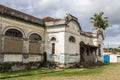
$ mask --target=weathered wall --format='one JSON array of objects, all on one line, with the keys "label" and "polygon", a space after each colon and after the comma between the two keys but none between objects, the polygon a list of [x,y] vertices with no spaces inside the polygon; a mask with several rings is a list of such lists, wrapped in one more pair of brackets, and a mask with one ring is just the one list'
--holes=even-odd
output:
[{"label": "weathered wall", "polygon": [[23,40],[12,38],[4,38],[4,52],[11,53],[15,53],[13,52],[19,53],[23,53]]},{"label": "weathered wall", "polygon": [[[49,28],[48,26],[46,33],[47,37],[46,38],[46,51],[48,55],[48,60],[50,61],[57,62],[61,62],[58,60],[60,60],[59,56],[60,58],[60,53],[64,53],[64,51],[65,47],[64,49],[65,43],[64,45],[65,38],[64,40],[65,36],[65,31],[64,33],[65,29],[63,26],[55,26],[57,27],[53,27]],[[52,43],[55,43],[55,54],[54,55],[50,55],[52,54]],[[56,38],[56,41],[51,41],[51,38],[54,37]]]},{"label": "weathered wall", "polygon": [[2,34],[4,35],[6,30],[11,29],[9,28],[14,28],[19,30],[23,33],[23,37],[26,38],[27,38],[31,35],[29,34],[35,33],[39,34],[39,36],[40,34],[44,42],[44,28],[41,26],[36,25],[29,23],[23,22],[25,21],[20,21],[16,19],[17,20],[10,18],[6,17],[2,17],[4,18],[1,20],[3,20],[2,25]]},{"label": "weathered wall", "polygon": [[[78,25],[77,26],[76,22],[72,21],[67,25],[69,26],[66,26],[65,40],[65,52],[66,56],[65,54],[66,58],[65,60],[67,60],[64,62],[69,63],[73,63],[81,61],[80,60],[80,45],[79,47],[80,39],[80,29]],[[75,38],[75,42],[69,42],[69,37],[72,36]]]},{"label": "weathered wall", "polygon": [[43,60],[42,57],[42,55],[34,54],[30,54],[29,57],[29,62],[39,62]]},{"label": "weathered wall", "polygon": [[[45,34],[47,35],[46,40],[46,50],[49,56],[48,57],[49,59],[47,60],[51,61],[60,62],[58,63],[64,64],[69,63],[67,64],[74,63],[72,64],[76,63],[79,63],[81,59],[80,58],[80,42],[83,41],[85,45],[89,45],[84,47],[99,46],[97,45],[96,45],[93,43],[94,41],[93,42],[94,38],[92,37],[87,36],[84,34],[80,34],[80,32],[81,32],[79,27],[81,27],[74,21],[72,21],[67,24],[68,25],[63,26],[59,25],[55,26],[55,25],[53,26],[49,26],[46,30],[47,33]],[[85,62],[95,62],[96,58],[96,52],[97,52],[95,48],[94,52],[90,53],[92,52],[89,52],[89,56],[85,50],[84,54]],[[56,45],[55,49],[55,53],[56,54],[52,55],[51,50],[52,46],[51,48],[51,43],[55,43]],[[72,36],[75,38],[75,42],[69,42],[69,37]],[[50,42],[51,37],[55,37],[56,39],[56,41],[52,42],[51,40]],[[54,24],[50,22],[50,24],[48,21],[49,25],[50,25]]]},{"label": "weathered wall", "polygon": [[4,62],[22,62],[22,54],[16,54],[18,55],[12,54],[4,54]]},{"label": "weathered wall", "polygon": [[2,16],[0,14],[0,64],[3,60],[2,49]]},{"label": "weathered wall", "polygon": [[[2,50],[5,52],[3,52],[4,54],[3,59],[4,57],[4,62],[8,62],[6,61],[11,62],[9,61],[14,62],[21,61],[22,63],[22,60],[25,64],[26,62],[28,63],[30,61],[34,61],[38,62],[38,60],[42,60],[38,58],[37,59],[38,55],[30,55],[29,57],[29,53],[35,53],[40,54],[44,52],[43,46],[44,48],[44,43],[43,43],[45,39],[44,38],[45,34],[44,36],[44,28],[45,27],[34,24],[19,20],[20,19],[15,19],[15,18],[13,19],[12,17],[2,16],[2,31],[3,39],[2,48],[3,46]],[[10,37],[5,37],[5,32],[9,29],[16,29],[20,31],[20,33],[21,31],[23,35],[23,39]],[[35,43],[31,43],[29,40],[29,36],[33,33],[36,33],[42,37],[42,42],[38,43],[40,44]],[[31,58],[32,56],[36,58],[35,59]],[[22,55],[22,59],[21,57]]]}]

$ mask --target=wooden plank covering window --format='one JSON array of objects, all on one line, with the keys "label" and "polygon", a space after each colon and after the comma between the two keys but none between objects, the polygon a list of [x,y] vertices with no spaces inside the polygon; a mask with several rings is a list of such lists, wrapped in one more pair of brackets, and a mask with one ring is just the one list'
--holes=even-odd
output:
[{"label": "wooden plank covering window", "polygon": [[4,52],[11,53],[22,53],[23,51],[22,52],[23,46],[23,40],[19,39],[9,38],[5,38],[4,41]]},{"label": "wooden plank covering window", "polygon": [[39,48],[41,48],[41,44],[37,42],[30,42],[29,45],[29,53],[41,53],[41,49]]}]

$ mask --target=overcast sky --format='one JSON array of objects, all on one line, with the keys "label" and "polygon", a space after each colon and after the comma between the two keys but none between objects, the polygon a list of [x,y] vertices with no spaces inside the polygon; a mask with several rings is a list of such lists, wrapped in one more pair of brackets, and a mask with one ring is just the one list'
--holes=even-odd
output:
[{"label": "overcast sky", "polygon": [[50,16],[54,18],[64,18],[67,12],[75,16],[79,19],[79,23],[80,23],[83,30],[86,31],[92,31],[93,26],[92,25],[90,22],[90,17],[95,13],[101,12],[101,11],[105,13],[104,16],[109,17],[109,22],[113,25],[105,31],[106,37],[104,41],[104,46],[107,47],[115,47],[120,46],[120,0],[0,0],[0,4],[2,4],[15,9],[31,15],[41,18],[48,16]]}]

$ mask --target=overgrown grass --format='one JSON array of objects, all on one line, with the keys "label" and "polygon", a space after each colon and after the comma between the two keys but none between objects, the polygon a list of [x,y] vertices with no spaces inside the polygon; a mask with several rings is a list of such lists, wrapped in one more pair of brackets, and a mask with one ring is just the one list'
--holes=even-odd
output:
[{"label": "overgrown grass", "polygon": [[43,69],[29,70],[14,72],[0,72],[0,77],[14,76],[21,75],[30,74],[34,74],[36,75],[26,76],[22,76],[13,78],[5,79],[6,80],[28,80],[26,79],[31,80],[36,80],[43,77],[54,76],[68,76],[83,75],[88,75],[101,73],[103,70],[109,66],[112,66],[112,64],[106,64],[106,65],[99,67],[92,68],[82,69],[66,69],[58,71],[57,72],[51,69]]},{"label": "overgrown grass", "polygon": [[6,72],[8,71],[4,72],[0,72],[0,77],[15,76],[20,75],[32,74],[36,74],[42,72],[40,73],[44,72],[53,71],[49,69],[32,69],[30,70],[26,70],[13,72]]}]

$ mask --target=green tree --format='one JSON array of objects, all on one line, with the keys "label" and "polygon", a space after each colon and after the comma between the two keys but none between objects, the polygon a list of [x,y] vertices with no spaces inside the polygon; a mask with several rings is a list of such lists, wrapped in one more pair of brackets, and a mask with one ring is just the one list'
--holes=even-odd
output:
[{"label": "green tree", "polygon": [[103,17],[103,14],[105,13],[101,12],[97,14],[96,12],[92,18],[91,16],[91,22],[92,22],[94,27],[97,31],[97,37],[99,34],[103,34],[103,30],[104,30],[110,26],[108,22],[108,17]]},{"label": "green tree", "polygon": [[118,47],[119,49],[120,47],[120,46]]}]

